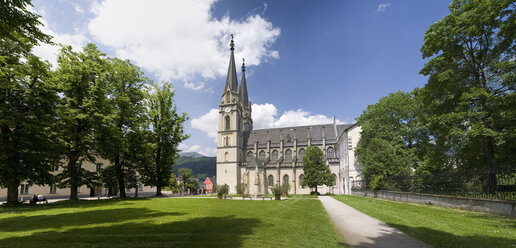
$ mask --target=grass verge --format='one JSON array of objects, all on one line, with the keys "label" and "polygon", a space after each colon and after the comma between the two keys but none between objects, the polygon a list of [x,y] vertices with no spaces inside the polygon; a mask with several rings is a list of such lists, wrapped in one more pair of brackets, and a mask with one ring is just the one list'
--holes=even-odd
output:
[{"label": "grass verge", "polygon": [[121,199],[95,201],[61,202],[51,204],[13,208],[0,207],[0,247],[173,247],[338,247],[343,245],[340,238],[333,228],[324,209],[319,201],[296,199],[277,201],[238,201],[234,200],[169,198]]},{"label": "grass verge", "polygon": [[405,203],[352,195],[345,195],[341,196],[332,196],[336,199],[366,214],[400,230],[422,241],[435,247],[516,247],[516,219],[502,216],[453,209],[433,206]]}]

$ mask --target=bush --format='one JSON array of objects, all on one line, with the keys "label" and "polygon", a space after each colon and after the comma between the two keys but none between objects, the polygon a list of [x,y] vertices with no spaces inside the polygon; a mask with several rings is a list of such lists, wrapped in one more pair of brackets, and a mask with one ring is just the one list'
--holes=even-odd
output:
[{"label": "bush", "polygon": [[291,187],[291,185],[289,184],[284,184],[281,186],[282,190],[282,194],[286,197],[288,197],[288,193]]},{"label": "bush", "polygon": [[235,186],[235,187],[237,194],[240,194],[238,195],[243,196],[245,194],[246,186],[245,184],[239,183]]},{"label": "bush", "polygon": [[320,193],[316,191],[312,191],[314,192],[310,192],[310,195],[320,195]]},{"label": "bush", "polygon": [[218,198],[221,199],[223,195],[224,196],[227,196],[229,191],[229,186],[226,184],[222,185],[217,185],[216,188]]}]

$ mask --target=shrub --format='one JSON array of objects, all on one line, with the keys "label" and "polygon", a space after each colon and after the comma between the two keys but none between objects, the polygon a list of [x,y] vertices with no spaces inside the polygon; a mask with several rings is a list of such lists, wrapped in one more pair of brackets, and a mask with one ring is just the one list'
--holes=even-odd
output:
[{"label": "shrub", "polygon": [[229,186],[226,184],[222,185],[217,185],[216,188],[218,198],[221,199],[223,195],[224,196],[227,196],[229,191]]},{"label": "shrub", "polygon": [[284,184],[281,186],[282,190],[282,194],[286,197],[288,197],[288,193],[291,187],[291,185],[289,184]]},{"label": "shrub", "polygon": [[243,196],[245,194],[246,186],[245,184],[239,183],[235,186],[235,187],[237,194],[240,194],[238,195]]}]

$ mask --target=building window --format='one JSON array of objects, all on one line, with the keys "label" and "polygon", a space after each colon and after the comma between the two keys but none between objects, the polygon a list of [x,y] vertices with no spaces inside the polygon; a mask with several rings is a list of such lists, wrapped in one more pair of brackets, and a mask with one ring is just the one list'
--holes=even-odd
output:
[{"label": "building window", "polygon": [[283,185],[289,184],[289,177],[286,173],[283,178]]},{"label": "building window", "polygon": [[259,158],[262,162],[265,161],[265,153],[262,149],[262,151],[260,151],[259,156]]},{"label": "building window", "polygon": [[337,184],[337,176],[334,174],[332,174],[333,178],[333,185],[336,186]]},{"label": "building window", "polygon": [[299,185],[301,185],[304,179],[304,175],[302,173],[299,177]]},{"label": "building window", "polygon": [[30,186],[27,184],[21,184],[20,187],[20,194],[23,195],[29,194],[29,190]]},{"label": "building window", "polygon": [[230,141],[230,137],[228,136],[224,138],[225,147],[226,146],[230,146],[231,145]]},{"label": "building window", "polygon": [[352,138],[350,137],[348,137],[348,150],[352,150]]},{"label": "building window", "polygon": [[299,160],[301,160],[301,162],[305,154],[305,149],[301,148],[299,151],[298,158],[299,156]]},{"label": "building window", "polygon": [[225,129],[228,130],[230,129],[230,118],[231,117],[227,116],[225,118]]},{"label": "building window", "polygon": [[50,185],[49,195],[50,194],[57,194],[58,189],[56,185]]},{"label": "building window", "polygon": [[277,161],[278,159],[278,151],[276,150],[275,149],[272,153],[271,161],[272,160],[273,161]]},{"label": "building window", "polygon": [[250,161],[251,160],[253,156],[253,152],[249,151],[247,154],[247,161]]},{"label": "building window", "polygon": [[328,147],[326,151],[326,157],[329,158],[333,158],[335,157],[334,150],[332,147]]},{"label": "building window", "polygon": [[288,148],[285,152],[285,158],[287,161],[291,161],[292,159],[292,151],[289,149]]},{"label": "building window", "polygon": [[230,93],[229,90],[226,94],[226,103],[230,103]]},{"label": "building window", "polygon": [[273,176],[271,175],[269,175],[268,178],[268,184],[269,186],[273,186],[274,184]]},{"label": "building window", "polygon": [[225,154],[225,162],[228,162],[229,155],[227,151]]}]

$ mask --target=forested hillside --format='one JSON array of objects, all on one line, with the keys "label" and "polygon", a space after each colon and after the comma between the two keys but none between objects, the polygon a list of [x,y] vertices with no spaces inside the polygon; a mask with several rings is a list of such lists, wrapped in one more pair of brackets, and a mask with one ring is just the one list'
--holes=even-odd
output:
[{"label": "forested hillside", "polygon": [[188,153],[181,153],[181,157],[177,161],[174,167],[174,172],[177,176],[177,171],[181,168],[186,168],[191,169],[196,178],[204,179],[207,177],[213,178],[216,174],[216,157],[207,157],[195,152],[190,152]]}]

